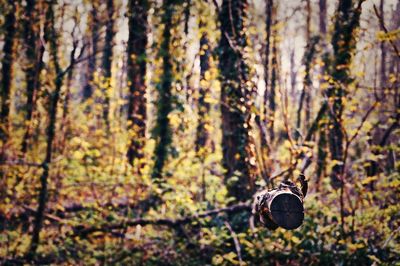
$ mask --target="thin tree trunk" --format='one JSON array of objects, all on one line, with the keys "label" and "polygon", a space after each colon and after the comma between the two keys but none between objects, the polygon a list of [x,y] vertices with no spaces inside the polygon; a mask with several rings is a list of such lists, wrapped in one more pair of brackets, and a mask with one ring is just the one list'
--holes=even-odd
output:
[{"label": "thin tree trunk", "polygon": [[299,101],[299,106],[297,112],[297,121],[296,126],[300,133],[301,132],[302,118],[302,112],[305,101],[305,119],[304,124],[306,128],[310,118],[310,104],[311,98],[310,94],[311,84],[310,70],[313,57],[313,53],[311,53],[312,46],[311,43],[311,4],[310,0],[307,0],[306,3],[307,16],[306,17],[306,41],[307,45],[305,51],[304,58],[305,72],[305,76],[303,82],[303,89]]},{"label": "thin tree trunk", "polygon": [[[265,52],[264,73],[265,89],[263,101],[264,112],[263,117],[263,122],[266,126],[269,120],[268,117],[269,114],[268,107],[269,81],[269,75],[270,67],[269,69],[270,54],[271,32],[272,16],[273,4],[274,6],[273,0],[268,0],[266,4],[266,39]],[[267,144],[267,136],[264,136],[265,140],[262,140],[262,144],[263,146]]]},{"label": "thin tree trunk", "polygon": [[[272,51],[271,68],[272,66],[271,75],[271,80],[270,89],[268,95],[269,106],[268,127],[270,142],[270,144],[272,144],[275,138],[275,132],[274,127],[275,121],[276,102],[275,98],[276,94],[275,90],[278,76],[277,78],[277,72],[278,58],[277,41],[276,39],[277,33],[276,29],[273,34],[274,34],[274,36],[272,44]],[[277,10],[274,10],[273,14],[275,14]]]},{"label": "thin tree trunk", "polygon": [[296,90],[297,76],[297,72],[295,68],[296,64],[295,63],[295,48],[292,47],[290,51],[290,76],[291,92],[291,96],[294,100],[296,97]]},{"label": "thin tree trunk", "polygon": [[[184,42],[183,49],[186,53],[187,53],[189,41],[189,21],[191,13],[191,7],[192,5],[191,0],[185,0],[184,5],[184,9],[183,13],[184,17],[184,32],[186,37]],[[185,80],[186,102],[189,103],[193,97],[193,88],[192,88],[190,83],[190,79],[192,75],[192,70],[190,70],[190,72],[186,74],[185,75]],[[183,64],[188,66],[189,62],[187,56],[185,56]]]},{"label": "thin tree trunk", "polygon": [[[146,67],[147,26],[147,14],[148,4],[147,0],[130,0],[128,8],[129,24],[129,35],[127,51],[128,56],[127,61],[127,73],[129,92],[128,115],[129,124],[128,129],[130,132],[130,142],[128,147],[127,156],[129,163],[133,166],[135,159],[139,159],[143,158],[143,148],[145,141],[146,119],[146,89],[145,85]],[[139,170],[143,164],[139,164],[138,168]]]},{"label": "thin tree trunk", "polygon": [[[210,89],[208,85],[211,80],[207,79],[206,72],[209,71],[210,65],[210,53],[208,35],[206,32],[203,32],[200,39],[200,86],[199,90],[198,111],[198,122],[196,136],[196,152],[200,152],[200,149],[204,148],[207,142],[209,136],[208,135],[207,127],[210,123],[208,118],[210,109],[210,104],[206,100],[207,95],[210,93]],[[200,18],[199,28],[202,29],[205,27],[205,22],[203,18]],[[202,85],[202,81],[204,81],[203,84],[207,84],[207,86]]]},{"label": "thin tree trunk", "polygon": [[83,89],[83,101],[85,101],[91,97],[93,93],[95,84],[93,84],[94,80],[94,74],[96,70],[96,56],[98,52],[98,45],[97,45],[99,38],[99,27],[100,25],[97,10],[99,6],[97,0],[92,0],[92,7],[90,12],[89,19],[88,27],[90,28],[91,36],[91,43],[90,41],[91,49],[90,54],[88,59],[88,63],[86,77],[86,83]]},{"label": "thin tree trunk", "polygon": [[38,199],[38,207],[35,216],[30,247],[27,256],[30,259],[34,258],[37,249],[40,242],[40,232],[42,228],[44,214],[48,198],[48,180],[52,159],[53,147],[53,143],[55,136],[57,110],[62,84],[63,77],[61,68],[59,64],[58,54],[57,34],[55,28],[54,8],[56,1],[53,0],[49,5],[46,15],[46,21],[47,21],[45,37],[46,41],[50,44],[49,53],[52,59],[53,66],[55,70],[55,76],[54,83],[55,89],[51,94],[49,112],[49,122],[46,133],[46,153],[45,158],[42,164],[43,172],[40,178],[40,185],[41,183]]},{"label": "thin tree trunk", "polygon": [[[380,73],[380,85],[382,93],[382,95],[385,99],[385,93],[384,93],[386,85],[387,78],[386,75],[386,51],[385,42],[383,41],[381,42],[380,43],[381,56]],[[381,20],[384,21],[384,0],[380,0],[380,8]]]},{"label": "thin tree trunk", "polygon": [[[196,153],[202,165],[204,164],[209,136],[207,127],[210,125],[210,117],[209,119],[210,105],[206,99],[210,94],[210,90],[209,85],[211,81],[206,74],[210,68],[210,58],[211,54],[209,41],[208,37],[208,33],[204,31],[201,36],[200,41],[200,83],[198,105],[198,122],[196,134],[196,138],[195,145]],[[202,182],[202,190],[201,197],[203,201],[206,200],[206,188],[204,168],[203,166]],[[205,30],[206,25],[206,21],[204,21],[204,17],[200,17],[199,30]]]},{"label": "thin tree trunk", "polygon": [[310,60],[307,71],[305,79],[306,83],[304,84],[306,93],[305,98],[305,121],[304,123],[307,128],[310,121],[311,113],[311,112],[312,88],[312,83],[310,75],[311,75],[312,63],[314,52],[315,52],[313,48],[315,48],[313,44],[313,41],[311,35],[311,23],[312,13],[311,0],[306,0],[307,5],[307,38],[309,45],[311,57]]},{"label": "thin tree trunk", "polygon": [[307,129],[309,125],[310,115],[310,106],[306,106],[310,104],[306,102],[311,100],[311,90],[312,86],[311,71],[313,61],[315,56],[317,43],[318,45],[319,38],[315,36],[315,37],[309,39],[307,44],[306,49],[303,60],[305,67],[305,75],[303,81],[303,89],[300,98],[299,103],[299,107],[297,111],[297,123],[296,125],[299,131],[301,131],[302,113],[304,102],[305,104],[305,119],[304,124]]},{"label": "thin tree trunk", "polygon": [[[5,16],[4,27],[5,31],[3,51],[2,68],[2,74],[0,83],[1,93],[0,128],[0,140],[3,144],[0,148],[0,162],[7,161],[7,156],[6,152],[9,133],[9,124],[10,102],[10,97],[13,75],[14,48],[15,38],[16,19],[15,15],[16,11],[16,2],[12,0],[8,0],[8,12]],[[0,170],[0,200],[7,195],[7,180],[5,180],[5,173],[1,167]]]},{"label": "thin tree trunk", "polygon": [[[15,15],[16,11],[16,7],[17,1],[9,0],[8,5],[4,8],[8,11],[5,16],[4,20],[4,27],[5,31],[4,36],[3,57],[2,62],[2,77],[0,82],[1,90],[1,100],[0,121],[1,125],[0,130],[0,138],[4,146],[7,143],[8,139],[10,104],[10,97],[13,75],[14,48],[16,27],[16,19]],[[2,151],[0,160],[4,160]]]},{"label": "thin tree trunk", "polygon": [[111,73],[113,53],[114,26],[114,0],[107,0],[107,11],[108,19],[106,25],[106,30],[105,43],[103,57],[103,77],[105,81],[105,87],[103,91],[104,96],[103,117],[106,127],[108,133],[110,130],[110,120],[109,116],[110,110],[110,96],[112,88],[111,87],[111,81],[112,73]]},{"label": "thin tree trunk", "polygon": [[326,0],[319,0],[319,27],[320,33],[322,36],[323,39],[326,35],[327,31],[326,16],[327,18],[327,4]]},{"label": "thin tree trunk", "polygon": [[[322,121],[319,125],[319,132],[318,147],[316,167],[316,191],[318,192],[320,191],[321,181],[322,176],[324,175],[326,170],[327,144],[327,129],[326,131],[327,123]],[[320,44],[321,42],[323,57],[324,57],[326,52],[326,48],[327,28],[326,24],[327,10],[327,5],[326,0],[319,0],[319,28],[321,39]],[[326,82],[324,78],[325,72],[325,67],[321,65],[320,70],[320,74],[321,76],[319,80],[320,82],[320,86]],[[320,120],[325,121],[325,118]],[[323,117],[326,117],[325,113]]]},{"label": "thin tree trunk", "polygon": [[22,141],[21,148],[22,157],[23,155],[24,157],[28,149],[28,142],[31,136],[31,123],[34,110],[35,110],[36,98],[37,93],[40,87],[40,74],[43,67],[43,62],[42,60],[44,52],[44,45],[41,43],[39,35],[40,35],[39,29],[40,25],[36,8],[36,0],[27,0],[25,10],[24,30],[25,52],[27,62],[26,75],[26,93],[27,97],[26,108],[26,117],[25,115],[26,126],[25,133]]}]

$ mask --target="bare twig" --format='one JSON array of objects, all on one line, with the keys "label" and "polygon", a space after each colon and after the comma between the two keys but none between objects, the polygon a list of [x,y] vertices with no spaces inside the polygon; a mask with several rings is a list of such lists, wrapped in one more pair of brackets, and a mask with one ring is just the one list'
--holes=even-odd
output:
[{"label": "bare twig", "polygon": [[[385,25],[382,17],[379,13],[375,4],[373,5],[374,11],[379,21],[381,27],[383,31],[387,34],[389,33]],[[400,59],[400,54],[399,50],[394,42],[389,38],[388,40],[395,52],[398,58]]]},{"label": "bare twig", "polygon": [[17,160],[15,161],[2,161],[1,160],[0,165],[13,165],[17,166],[20,165],[24,166],[39,167],[43,167],[43,164],[39,163],[30,162],[26,162],[22,160]]},{"label": "bare twig", "polygon": [[230,222],[225,221],[224,223],[227,228],[229,231],[233,239],[236,251],[240,264],[241,266],[243,262],[242,260],[241,251],[240,243],[237,237],[237,235],[229,223]]},{"label": "bare twig", "polygon": [[[367,119],[373,110],[374,110],[378,103],[378,101],[376,101],[368,110],[365,114],[361,121],[360,125],[358,127],[352,137],[348,138],[347,142],[349,146],[353,140],[357,137],[360,131],[367,120]],[[346,136],[347,138],[347,135]]]},{"label": "bare twig", "polygon": [[220,8],[217,2],[217,0],[212,0],[213,3],[216,9],[218,16],[220,13]]}]

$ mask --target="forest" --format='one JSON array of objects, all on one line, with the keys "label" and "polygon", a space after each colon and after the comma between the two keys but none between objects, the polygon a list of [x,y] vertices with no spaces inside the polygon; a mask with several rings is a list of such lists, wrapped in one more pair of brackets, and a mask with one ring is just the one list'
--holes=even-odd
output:
[{"label": "forest", "polygon": [[[5,265],[400,265],[400,28],[400,0],[390,0],[40,0],[0,0],[0,264]],[[298,218],[295,225],[285,226],[292,218],[275,219],[281,210],[272,207],[279,197],[272,193],[286,187],[297,203],[285,210]]]}]

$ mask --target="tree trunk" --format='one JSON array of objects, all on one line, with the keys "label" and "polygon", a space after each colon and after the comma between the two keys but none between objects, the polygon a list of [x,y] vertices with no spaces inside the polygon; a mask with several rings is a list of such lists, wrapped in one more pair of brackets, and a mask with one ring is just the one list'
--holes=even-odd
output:
[{"label": "tree trunk", "polygon": [[48,9],[46,12],[46,25],[45,40],[50,44],[49,51],[55,71],[54,85],[55,89],[51,94],[49,112],[49,122],[46,133],[46,151],[45,158],[42,164],[43,171],[40,180],[41,184],[38,199],[38,207],[35,216],[33,227],[31,243],[27,256],[30,260],[34,257],[40,240],[40,232],[42,228],[43,220],[48,197],[48,179],[52,160],[53,146],[53,142],[55,135],[57,111],[57,107],[59,100],[63,77],[61,68],[59,64],[58,51],[58,46],[57,42],[58,38],[55,27],[54,8],[56,1],[54,0],[49,3]]},{"label": "tree trunk", "polygon": [[[208,38],[208,34],[206,31],[207,23],[205,20],[204,14],[200,14],[200,18],[199,27],[200,31],[203,30],[200,40],[200,46],[199,50],[200,58],[200,83],[198,105],[198,123],[196,133],[196,137],[195,146],[196,154],[202,165],[202,169],[208,151],[207,146],[209,146],[209,135],[207,127],[209,127],[211,122],[210,119],[210,104],[206,98],[210,96],[210,83],[211,81],[209,76],[210,62],[211,53],[209,40]],[[204,168],[202,171],[202,184],[201,198],[203,201],[206,200],[206,186]]]},{"label": "tree trunk", "polygon": [[[130,0],[128,8],[129,26],[129,35],[127,51],[128,56],[127,61],[127,73],[129,92],[128,115],[128,129],[130,132],[130,142],[128,147],[127,156],[129,163],[133,166],[135,159],[139,159],[143,158],[143,148],[145,141],[146,119],[146,89],[145,85],[146,67],[147,26],[147,16],[148,4],[147,0]],[[139,164],[137,169],[141,169],[141,164]]]},{"label": "tree trunk", "polygon": [[[275,100],[276,92],[275,92],[277,80],[278,55],[277,42],[277,38],[276,38],[278,34],[276,30],[274,30],[273,34],[274,36],[272,44],[272,51],[271,68],[272,66],[271,75],[271,83],[268,97],[269,103],[268,129],[269,133],[270,140],[270,144],[271,146],[275,138],[275,134],[274,127],[275,121],[276,102]],[[275,17],[276,11],[276,10],[274,10],[273,14]],[[276,22],[275,20],[274,25]]]},{"label": "tree trunk", "polygon": [[44,52],[44,47],[40,40],[40,26],[39,15],[36,9],[36,0],[28,0],[26,4],[24,16],[25,20],[23,21],[25,49],[25,54],[27,62],[26,72],[26,93],[27,97],[26,108],[26,113],[25,120],[27,124],[21,146],[21,150],[22,156],[25,156],[28,149],[28,144],[31,134],[31,123],[36,101],[36,96],[40,87],[40,74],[43,67],[43,62],[42,60]]},{"label": "tree trunk", "polygon": [[[320,190],[321,178],[325,173],[327,152],[326,148],[327,144],[327,136],[326,132],[327,122],[318,123],[319,127],[318,151],[317,155],[316,170],[316,189],[317,193]],[[327,61],[323,59],[325,59],[327,51],[326,39],[327,37],[327,27],[326,23],[327,13],[327,5],[326,0],[319,0],[319,23],[320,39],[320,43],[322,47],[322,61]],[[320,87],[327,82],[324,77],[326,70],[325,66],[321,66],[319,70],[320,74],[320,78],[319,81]],[[323,118],[322,121],[326,121]],[[324,113],[324,117],[326,116]]]},{"label": "tree trunk", "polygon": [[174,0],[164,0],[163,5],[164,14],[162,16],[162,24],[164,24],[164,29],[162,37],[161,50],[159,54],[162,55],[163,67],[163,71],[158,91],[157,114],[156,126],[154,130],[154,136],[156,141],[156,145],[154,153],[154,166],[152,174],[152,178],[157,182],[161,182],[164,165],[168,155],[168,151],[172,140],[171,132],[168,115],[172,110],[172,97],[171,92],[172,78],[172,66],[170,50],[172,19],[174,11]]},{"label": "tree trunk", "polygon": [[306,43],[307,43],[304,55],[303,60],[305,67],[305,75],[303,81],[303,89],[299,101],[299,106],[297,112],[297,121],[296,126],[299,132],[301,132],[302,118],[302,112],[305,101],[305,118],[304,125],[307,129],[310,117],[311,89],[312,80],[311,82],[311,71],[313,56],[315,51],[315,45],[312,45],[311,40],[311,4],[310,0],[307,0],[306,3],[307,16],[306,17]]},{"label": "tree trunk", "polygon": [[93,93],[95,84],[93,84],[94,80],[94,74],[96,70],[96,56],[98,52],[98,46],[97,44],[99,40],[99,27],[100,25],[97,10],[99,7],[97,0],[92,0],[92,6],[89,17],[89,21],[88,26],[90,29],[91,35],[91,39],[90,43],[91,49],[88,60],[88,63],[86,75],[86,83],[83,89],[83,101],[85,101],[91,97]]},{"label": "tree trunk", "polygon": [[112,75],[111,71],[112,67],[113,49],[114,29],[114,0],[107,0],[107,13],[108,17],[106,25],[106,29],[105,42],[103,56],[103,76],[105,83],[105,87],[103,91],[104,99],[103,114],[103,118],[105,122],[107,132],[111,131],[110,130],[110,121],[109,117],[110,109],[110,97],[112,88],[111,85],[111,81]]},{"label": "tree trunk", "polygon": [[364,0],[359,0],[357,7],[353,7],[353,0],[340,0],[336,17],[334,33],[332,37],[333,55],[333,63],[331,76],[335,82],[328,90],[327,95],[333,102],[330,113],[329,145],[331,154],[331,159],[338,162],[332,167],[331,177],[332,187],[337,188],[343,186],[344,179],[342,181],[343,169],[343,156],[344,134],[342,129],[343,99],[348,94],[347,87],[353,81],[349,75],[351,69],[349,69],[356,42],[356,37],[354,33],[359,24],[359,19],[361,11],[361,4]]},{"label": "tree trunk", "polygon": [[[5,15],[4,28],[5,31],[4,36],[3,57],[2,62],[2,74],[0,83],[1,93],[0,128],[0,140],[3,144],[0,148],[0,162],[7,161],[7,155],[6,153],[9,134],[9,124],[10,102],[11,85],[13,77],[14,46],[15,40],[16,16],[15,18],[16,6],[16,2],[12,0],[9,0],[6,9],[9,12]],[[3,200],[7,193],[7,182],[5,179],[5,171],[0,167],[0,200]]]},{"label": "tree trunk", "polygon": [[219,44],[219,61],[221,88],[222,137],[223,161],[223,165],[226,170],[225,177],[225,182],[227,186],[229,196],[235,197],[239,201],[243,201],[251,197],[254,189],[254,180],[251,175],[249,159],[246,149],[249,142],[249,125],[247,119],[250,110],[246,102],[250,100],[248,97],[248,89],[245,85],[248,72],[242,53],[246,43],[246,39],[243,30],[243,22],[247,5],[246,1],[235,1],[223,0],[219,16],[221,34],[221,38]]},{"label": "tree trunk", "polygon": [[[4,44],[3,48],[2,71],[2,77],[0,82],[1,90],[1,100],[0,121],[1,125],[0,130],[0,139],[5,146],[8,139],[9,120],[10,106],[10,97],[13,75],[14,48],[16,27],[16,19],[15,15],[16,11],[16,2],[12,0],[8,0],[8,5],[4,8],[8,11],[5,16],[4,21]],[[5,159],[2,151],[0,160],[2,161]]]},{"label": "tree trunk", "polygon": [[297,111],[297,122],[296,126],[301,133],[302,111],[305,102],[305,119],[304,124],[307,129],[309,125],[310,115],[310,110],[311,90],[312,86],[311,71],[312,65],[315,55],[316,51],[316,47],[318,43],[319,39],[318,37],[313,37],[308,40],[303,60],[305,67],[305,75],[303,81],[303,89],[300,97],[298,110]]},{"label": "tree trunk", "polygon": [[[273,0],[268,0],[266,4],[266,41],[265,52],[264,73],[265,89],[264,96],[263,101],[264,99],[263,105],[264,109],[263,120],[264,125],[267,125],[268,121],[268,113],[269,115],[267,104],[268,106],[269,78],[269,73],[270,69],[269,66],[271,35],[272,13],[273,5]],[[265,139],[265,142],[267,142],[267,139]],[[267,137],[266,135],[265,138]]]},{"label": "tree trunk", "polygon": [[[380,85],[382,93],[382,95],[385,99],[385,93],[384,93],[386,85],[387,78],[386,75],[386,49],[385,42],[381,40],[380,45],[381,55],[380,74]],[[380,12],[382,21],[384,21],[384,0],[380,0]]]},{"label": "tree trunk", "polygon": [[[198,111],[198,122],[196,136],[196,152],[205,147],[208,139],[208,132],[207,127],[210,123],[209,118],[210,104],[206,101],[206,97],[208,96],[210,92],[209,83],[211,82],[209,78],[207,78],[206,74],[209,70],[210,66],[210,60],[211,52],[209,46],[208,34],[204,31],[201,36],[200,41],[200,86],[199,90]],[[204,30],[206,23],[204,18],[200,18],[199,28]]]}]

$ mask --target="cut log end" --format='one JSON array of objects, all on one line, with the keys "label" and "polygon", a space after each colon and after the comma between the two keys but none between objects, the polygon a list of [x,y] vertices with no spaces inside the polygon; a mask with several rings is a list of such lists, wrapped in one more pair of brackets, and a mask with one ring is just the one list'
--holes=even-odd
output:
[{"label": "cut log end", "polygon": [[280,193],[275,195],[272,200],[270,204],[270,210],[272,218],[280,227],[287,229],[295,229],[299,227],[302,223],[304,219],[304,208],[301,199],[297,196],[291,193]]}]

